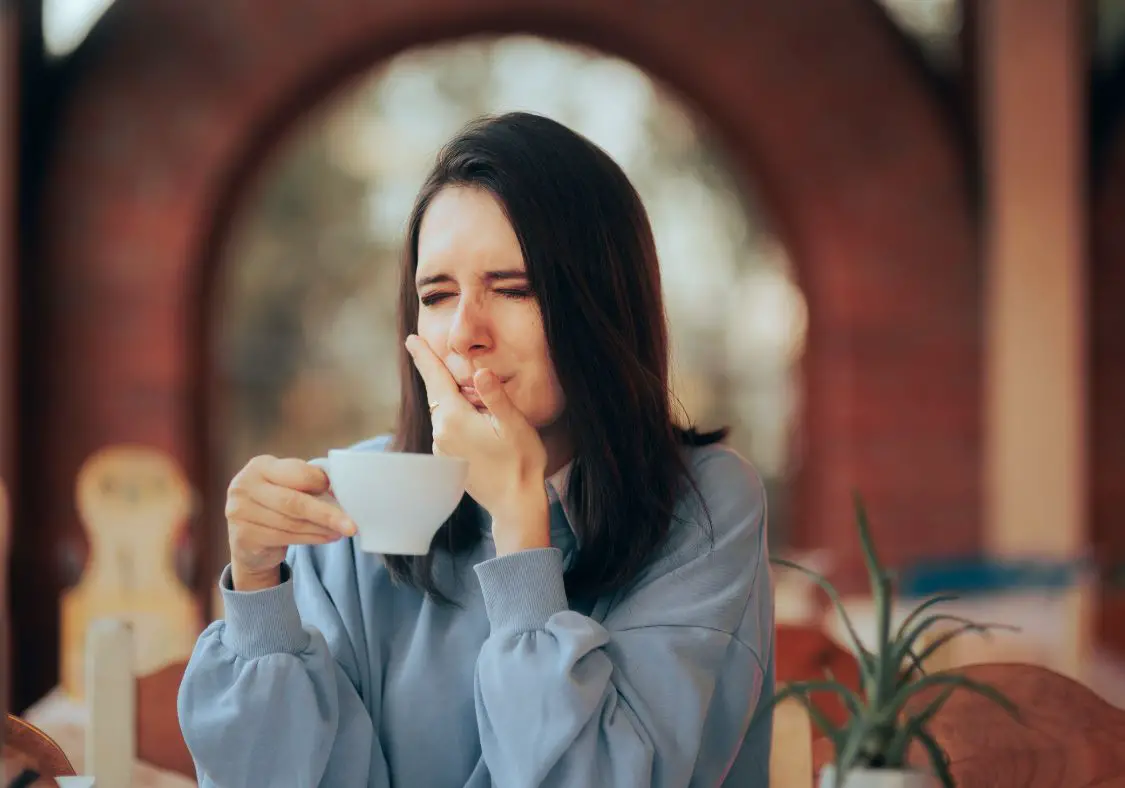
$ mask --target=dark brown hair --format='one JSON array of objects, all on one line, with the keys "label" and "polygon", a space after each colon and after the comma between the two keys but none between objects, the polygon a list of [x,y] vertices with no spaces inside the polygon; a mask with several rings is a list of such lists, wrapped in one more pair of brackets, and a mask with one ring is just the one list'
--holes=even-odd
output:
[{"label": "dark brown hair", "polygon": [[[424,213],[439,190],[454,185],[485,189],[499,201],[520,242],[530,285],[538,301],[553,362],[566,402],[563,424],[575,452],[566,496],[580,548],[565,577],[570,597],[589,598],[622,588],[640,573],[668,534],[678,498],[692,485],[683,446],[719,442],[726,431],[703,433],[676,425],[669,388],[669,349],[657,254],[646,211],[627,176],[608,155],[590,141],[553,120],[529,113],[512,113],[473,122],[442,149],[410,215],[403,259],[399,309],[400,346],[417,328],[419,304],[415,286],[419,233]],[[394,577],[444,599],[432,575],[435,549],[456,554],[474,547],[482,537],[480,512],[467,494],[435,537],[430,553],[420,557],[390,556],[385,560]],[[404,348],[400,360],[402,396],[394,450],[430,453],[432,430],[423,383]]]}]

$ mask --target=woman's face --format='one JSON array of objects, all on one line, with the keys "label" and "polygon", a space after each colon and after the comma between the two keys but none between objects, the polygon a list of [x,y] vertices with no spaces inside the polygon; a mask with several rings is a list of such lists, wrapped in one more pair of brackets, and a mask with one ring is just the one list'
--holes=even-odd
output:
[{"label": "woman's face", "polygon": [[441,189],[426,210],[419,231],[415,282],[419,301],[418,333],[444,362],[466,398],[480,409],[484,408],[471,382],[474,371],[489,368],[504,381],[505,392],[528,421],[542,433],[558,421],[566,402],[552,363],[538,301],[530,288],[519,241],[498,201],[486,190],[457,186]]}]

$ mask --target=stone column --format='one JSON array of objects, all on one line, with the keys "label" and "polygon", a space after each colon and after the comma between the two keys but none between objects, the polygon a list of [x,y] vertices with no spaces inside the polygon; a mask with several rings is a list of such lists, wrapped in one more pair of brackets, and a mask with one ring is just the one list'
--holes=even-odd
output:
[{"label": "stone column", "polygon": [[[984,189],[985,329],[984,344],[985,544],[993,553],[1057,558],[1080,555],[1086,547],[1087,413],[1086,323],[1085,80],[1086,4],[1053,0],[982,0],[978,10],[978,69]],[[1077,622],[1064,626],[1068,668],[1079,665],[1088,637],[1085,603],[1076,602]]]}]

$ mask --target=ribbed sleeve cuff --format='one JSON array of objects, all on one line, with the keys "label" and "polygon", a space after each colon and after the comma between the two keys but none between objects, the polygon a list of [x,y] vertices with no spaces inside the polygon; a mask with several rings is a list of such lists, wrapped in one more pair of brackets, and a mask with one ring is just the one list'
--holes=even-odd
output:
[{"label": "ribbed sleeve cuff", "polygon": [[220,586],[225,612],[225,624],[221,637],[223,644],[242,658],[253,659],[276,653],[299,653],[309,647],[310,635],[304,630],[294,596],[293,584],[289,567],[284,563],[281,568],[282,582],[277,586],[262,590],[242,592],[233,589],[229,563],[220,577]]},{"label": "ribbed sleeve cuff", "polygon": [[553,547],[516,552],[484,561],[474,566],[482,591],[486,610],[493,634],[516,633],[542,628],[553,614],[570,609],[565,592],[562,551]]}]

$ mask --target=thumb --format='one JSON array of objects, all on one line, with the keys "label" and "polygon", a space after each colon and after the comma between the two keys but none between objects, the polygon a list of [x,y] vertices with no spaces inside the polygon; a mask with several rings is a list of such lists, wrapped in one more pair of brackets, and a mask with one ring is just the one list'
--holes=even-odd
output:
[{"label": "thumb", "polygon": [[481,399],[491,414],[501,426],[511,426],[525,421],[522,413],[517,409],[508,396],[500,380],[490,369],[480,369],[474,375],[474,385]]}]

